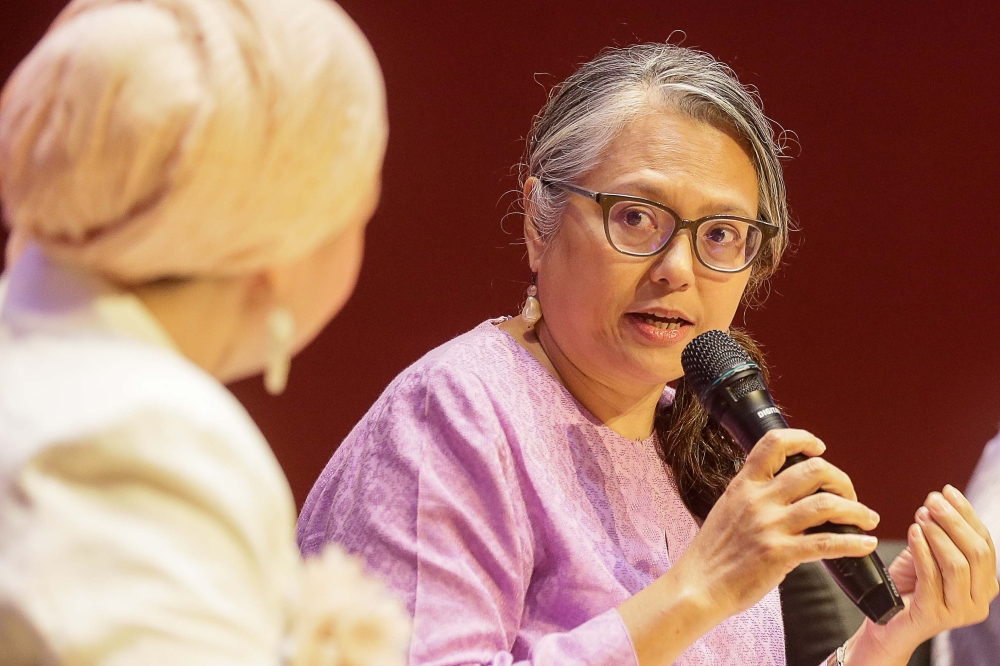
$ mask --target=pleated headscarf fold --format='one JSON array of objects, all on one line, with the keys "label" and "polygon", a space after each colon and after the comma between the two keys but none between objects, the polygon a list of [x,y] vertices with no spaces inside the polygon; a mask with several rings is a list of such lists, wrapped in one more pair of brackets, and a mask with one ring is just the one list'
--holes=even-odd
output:
[{"label": "pleated headscarf fold", "polygon": [[6,223],[20,238],[38,242],[57,260],[86,267],[127,285],[165,277],[223,276],[247,273],[299,259],[371,210],[378,184],[387,135],[384,85],[375,56],[360,30],[338,6],[327,0],[73,0],[9,79],[0,98],[0,190]]}]

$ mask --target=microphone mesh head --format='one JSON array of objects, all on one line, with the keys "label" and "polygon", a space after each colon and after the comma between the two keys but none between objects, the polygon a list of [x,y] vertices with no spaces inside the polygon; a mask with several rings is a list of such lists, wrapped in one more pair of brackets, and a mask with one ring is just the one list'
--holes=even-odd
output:
[{"label": "microphone mesh head", "polygon": [[745,350],[731,336],[720,330],[710,330],[694,338],[683,350],[681,359],[686,379],[693,392],[699,396],[719,377],[726,372],[740,365],[753,362]]}]

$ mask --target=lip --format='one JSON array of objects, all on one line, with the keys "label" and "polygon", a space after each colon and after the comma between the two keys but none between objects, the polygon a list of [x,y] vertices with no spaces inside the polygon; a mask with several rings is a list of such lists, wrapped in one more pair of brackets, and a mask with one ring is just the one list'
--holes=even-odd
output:
[{"label": "lip", "polygon": [[[663,308],[644,308],[642,309],[626,313],[623,318],[628,328],[641,340],[648,344],[659,346],[671,346],[687,342],[692,337],[695,330],[695,326],[690,317],[680,311]],[[685,321],[679,328],[671,330],[662,329],[647,323],[639,317],[643,314],[654,314],[660,317],[669,318],[679,318]]]},{"label": "lip", "polygon": [[628,315],[651,314],[664,318],[679,318],[684,320],[689,323],[693,324],[694,320],[691,316],[679,309],[669,308],[658,306],[650,306],[633,310],[626,313]]}]

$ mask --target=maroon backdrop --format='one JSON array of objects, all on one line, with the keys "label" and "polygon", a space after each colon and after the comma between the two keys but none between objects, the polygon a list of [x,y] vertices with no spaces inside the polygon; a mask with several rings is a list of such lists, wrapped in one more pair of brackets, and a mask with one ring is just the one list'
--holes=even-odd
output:
[{"label": "maroon backdrop", "polygon": [[[389,95],[391,130],[382,203],[369,231],[367,256],[356,294],[339,317],[294,363],[289,391],[277,400],[266,396],[257,380],[233,387],[274,446],[300,504],[329,455],[396,373],[431,348],[489,317],[516,312],[527,281],[517,216],[507,214],[523,137],[549,86],[607,45],[667,39],[675,29],[686,32],[685,44],[709,51],[732,65],[745,82],[759,87],[769,115],[797,134],[801,147],[786,167],[792,210],[802,230],[764,308],[746,314],[747,325],[766,346],[776,372],[772,387],[798,426],[816,431],[829,445],[828,457],[852,475],[860,496],[884,516],[879,535],[899,538],[927,492],[949,482],[964,486],[981,449],[1000,421],[1000,348],[995,341],[1000,323],[1000,230],[997,180],[1000,176],[998,9],[957,4],[770,2],[754,8],[711,2],[538,2],[347,2],[343,4],[372,41],[384,69]],[[30,48],[63,3],[48,0],[5,2],[0,10],[0,72],[4,77]]]}]

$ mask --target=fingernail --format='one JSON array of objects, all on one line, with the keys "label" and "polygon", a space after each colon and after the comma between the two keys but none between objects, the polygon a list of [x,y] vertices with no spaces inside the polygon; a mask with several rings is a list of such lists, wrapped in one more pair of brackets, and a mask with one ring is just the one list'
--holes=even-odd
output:
[{"label": "fingernail", "polygon": [[944,488],[944,493],[954,499],[961,497],[961,492],[956,488],[950,484],[947,484]]},{"label": "fingernail", "polygon": [[873,510],[869,509],[870,517],[873,522],[877,523],[880,521],[880,517],[878,513]]},{"label": "fingernail", "polygon": [[925,506],[921,506],[916,513],[916,517],[918,521],[924,521],[929,519],[930,514],[929,509]]},{"label": "fingernail", "polygon": [[862,536],[862,542],[864,546],[869,547],[876,547],[878,543],[878,539],[876,537],[868,535]]}]

